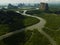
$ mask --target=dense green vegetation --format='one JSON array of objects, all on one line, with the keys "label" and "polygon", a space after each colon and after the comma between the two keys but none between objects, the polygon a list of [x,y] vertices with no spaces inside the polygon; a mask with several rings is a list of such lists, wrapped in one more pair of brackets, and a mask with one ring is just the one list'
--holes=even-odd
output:
[{"label": "dense green vegetation", "polygon": [[5,38],[5,39],[0,41],[0,45],[41,45],[39,44],[44,45],[51,45],[49,41],[44,35],[40,34],[40,32],[38,30],[34,29],[33,31],[29,30],[23,31],[20,33],[15,34],[7,38]]},{"label": "dense green vegetation", "polygon": [[0,40],[0,45],[24,45],[27,40],[29,39],[32,34],[32,31],[28,30],[27,31],[23,31],[19,33],[13,35],[9,37],[2,40]]},{"label": "dense green vegetation", "polygon": [[[60,45],[60,4],[57,4],[57,5],[52,5],[51,3],[50,7],[48,11],[44,11],[45,12],[37,11],[37,10],[33,10],[29,12],[29,11],[27,12],[28,14],[32,14],[44,18],[47,22],[44,29],[42,29],[48,34],[56,41],[57,45]],[[34,44],[34,45],[37,43],[35,41],[36,39],[35,38],[32,38],[26,43],[26,45],[33,45]],[[40,43],[41,45],[45,45],[45,44],[42,44]],[[37,36],[38,36],[38,33]],[[38,37],[37,40],[38,40]],[[34,37],[32,36],[32,37]],[[31,41],[29,42],[29,41]],[[38,42],[37,42],[39,44]],[[36,34],[35,34],[36,35]],[[41,38],[42,39],[42,38]],[[45,40],[44,40],[45,41]],[[41,42],[42,42],[42,41]],[[47,42],[47,41],[46,41]],[[44,43],[44,42],[43,43]]]},{"label": "dense green vegetation", "polygon": [[0,35],[2,35],[9,32],[21,29],[22,28],[35,24],[39,22],[39,20],[35,18],[24,16],[13,11],[0,11]]},{"label": "dense green vegetation", "polygon": [[25,18],[23,22],[24,22],[24,26],[30,26],[39,22],[41,20],[39,20],[35,18],[25,16]]},{"label": "dense green vegetation", "polygon": [[39,31],[35,29],[36,30],[33,30],[32,36],[30,38],[25,44],[26,45],[51,45],[49,41],[44,35],[40,34],[40,32]]},{"label": "dense green vegetation", "polygon": [[60,45],[60,29],[56,30],[52,30],[45,27],[45,28],[42,29],[48,34],[56,41],[57,45]]},{"label": "dense green vegetation", "polygon": [[[45,26],[50,28],[54,30],[58,29],[60,27],[60,14],[48,13],[47,12],[43,12],[42,13],[41,12],[39,13],[40,12],[35,10],[34,11],[31,11],[31,12],[30,11],[27,12],[28,14],[32,14],[44,18],[47,22]],[[36,14],[34,14],[35,12]],[[31,13],[31,12],[33,12]],[[29,12],[30,12],[30,13]],[[37,12],[38,12],[38,13]]]},{"label": "dense green vegetation", "polygon": [[[44,28],[43,28],[43,31],[44,31],[48,34],[56,41],[57,45],[60,45],[60,6],[55,5],[54,7],[53,5],[50,5],[50,7],[48,11],[40,11],[40,10],[31,10],[27,12],[27,14],[35,15],[44,18],[47,22]],[[25,30],[25,31],[23,31],[21,33],[18,33],[11,36],[0,41],[0,45],[51,45],[49,41],[44,35],[40,34],[40,32],[38,30],[33,30],[32,32],[31,30]],[[11,20],[10,22],[8,21],[7,25],[4,21],[1,21],[2,23],[0,24],[0,32],[3,32],[3,33],[0,33],[1,35],[4,34],[10,31],[14,31],[16,27],[16,31],[17,29],[20,29],[20,26],[21,28],[24,27],[32,25],[40,21],[38,19],[32,18],[32,17],[22,16],[23,17],[23,19],[20,16],[17,16],[17,17],[16,16],[12,16],[9,18],[10,19],[10,18],[14,20]],[[19,24],[23,24],[23,25],[19,25]],[[6,13],[4,12],[5,14],[4,15],[6,15]],[[57,7],[59,7],[58,10]],[[12,15],[9,13],[8,14]],[[3,20],[3,18],[1,18]],[[10,22],[12,22],[12,24]],[[23,12],[21,11],[21,12]],[[22,20],[24,20],[22,21]],[[9,24],[11,24],[9,25]],[[15,15],[15,14],[14,14]],[[19,14],[20,15],[20,14]],[[20,17],[20,18],[19,18]],[[7,18],[8,19],[8,18]],[[5,19],[6,20],[6,19]],[[22,19],[22,20],[21,20]],[[19,20],[20,20],[20,21]],[[14,21],[14,22],[13,21]],[[21,27],[22,26],[22,27]],[[8,30],[8,31],[7,31]]]},{"label": "dense green vegetation", "polygon": [[[55,14],[55,11],[52,12],[54,13],[48,13],[44,12],[40,13],[36,14],[38,13],[34,14],[32,14],[43,18],[47,21],[45,22],[47,22],[44,28],[42,29],[48,34],[56,41],[57,45],[60,45],[60,12],[59,14]],[[29,12],[31,13],[30,10]],[[36,10],[35,12],[37,12]],[[56,13],[57,13],[57,12],[56,11]]]},{"label": "dense green vegetation", "polygon": [[2,35],[8,32],[9,32],[9,28],[8,25],[4,24],[0,24],[0,35]]},{"label": "dense green vegetation", "polygon": [[[60,15],[54,14],[49,14],[51,15],[47,14],[44,14],[46,15],[42,16],[45,20],[46,18],[47,24],[46,22],[46,26],[43,30],[48,34],[56,41],[57,45],[60,45]],[[46,28],[47,27],[49,28]]]},{"label": "dense green vegetation", "polygon": [[[3,34],[2,31],[5,31],[4,33],[10,32],[15,30],[21,29],[22,27],[24,27],[23,21],[22,20],[24,19],[24,16],[13,11],[0,11],[0,24],[1,26],[0,27],[2,27],[2,28],[0,28],[0,33],[2,33]],[[3,30],[1,31],[1,30]],[[6,31],[8,31],[6,32]]]},{"label": "dense green vegetation", "polygon": [[33,14],[38,14],[43,13],[39,10],[32,10],[25,12],[28,14],[35,15]]},{"label": "dense green vegetation", "polygon": [[45,26],[54,30],[56,30],[60,28],[60,15],[54,14],[45,14],[43,15],[38,15],[43,18],[47,21],[47,22]]},{"label": "dense green vegetation", "polygon": [[57,14],[45,14],[40,16],[40,17],[44,18],[47,22],[44,29],[43,30],[48,34],[56,41],[57,45],[60,45],[60,13],[59,15]]}]

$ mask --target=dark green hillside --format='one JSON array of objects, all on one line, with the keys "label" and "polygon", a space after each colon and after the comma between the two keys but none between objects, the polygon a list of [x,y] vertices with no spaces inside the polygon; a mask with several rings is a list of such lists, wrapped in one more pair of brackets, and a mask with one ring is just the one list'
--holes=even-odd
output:
[{"label": "dark green hillside", "polygon": [[9,11],[5,12],[4,11],[0,11],[0,24],[5,24],[9,25],[10,29],[10,31],[12,31],[20,28],[24,26],[23,22],[24,16],[13,11]]},{"label": "dark green hillside", "polygon": [[1,9],[0,14],[0,35],[13,31],[18,30],[25,27],[30,26],[39,22],[39,20],[38,19],[26,16],[24,16],[15,12],[16,11],[2,11]]}]

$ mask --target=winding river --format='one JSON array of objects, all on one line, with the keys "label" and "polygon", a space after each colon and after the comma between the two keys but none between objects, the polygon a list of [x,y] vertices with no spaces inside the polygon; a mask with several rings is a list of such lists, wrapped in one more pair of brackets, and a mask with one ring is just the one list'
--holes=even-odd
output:
[{"label": "winding river", "polygon": [[[32,17],[36,18],[40,20],[40,22],[36,24],[22,29],[12,32],[5,34],[1,36],[0,35],[0,40],[1,40],[10,36],[17,33],[21,33],[20,32],[25,30],[26,29],[33,30],[34,29],[38,29],[38,31],[42,34],[49,40],[52,45],[57,45],[55,41],[45,32],[41,29],[44,28],[45,24],[46,24],[46,20],[43,19],[43,18],[31,15],[27,14],[26,15],[27,10],[23,10],[25,11],[21,14],[23,15]],[[21,12],[17,11],[15,12],[19,13]]]}]

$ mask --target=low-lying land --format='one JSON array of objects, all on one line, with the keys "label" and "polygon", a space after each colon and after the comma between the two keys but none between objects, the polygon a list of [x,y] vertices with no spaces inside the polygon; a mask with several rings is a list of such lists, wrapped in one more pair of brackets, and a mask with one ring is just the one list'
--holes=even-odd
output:
[{"label": "low-lying land", "polygon": [[[44,28],[42,29],[48,34],[56,41],[57,45],[60,45],[60,14],[50,13],[43,12],[41,13],[32,14],[43,18],[47,21],[45,22],[47,22]],[[30,12],[30,14],[31,14],[30,10],[28,13]],[[35,12],[37,12],[36,10]],[[33,11],[32,13],[34,13]]]},{"label": "low-lying land", "polygon": [[38,19],[26,16],[24,16],[13,11],[9,11],[5,12],[6,11],[0,11],[0,35],[2,35],[13,31],[18,30],[25,27],[30,26],[39,22],[41,20],[38,20]]},{"label": "low-lying land", "polygon": [[[32,14],[44,18],[46,20],[47,23],[46,24],[45,26],[54,30],[59,29],[60,28],[60,15],[57,14],[54,14],[54,13],[46,13],[46,12],[43,12],[41,13],[40,11],[35,10],[34,12],[31,11],[31,12],[29,11],[27,12],[28,14]],[[38,12],[40,12],[39,14]],[[34,14],[35,11],[35,14]],[[32,13],[31,12],[32,12]]]},{"label": "low-lying land", "polygon": [[42,29],[48,34],[56,41],[57,45],[60,45],[60,15],[56,14],[45,14],[40,16],[40,17],[44,18],[47,22],[45,26],[46,27]]},{"label": "low-lying land", "polygon": [[34,29],[33,31],[29,30],[22,31],[22,32],[11,36],[1,41],[0,40],[0,45],[41,45],[39,44],[44,45],[51,45],[49,41],[46,37],[41,34],[40,33],[38,30]]},{"label": "low-lying land", "polygon": [[46,26],[43,30],[48,34],[56,41],[57,45],[60,45],[60,15],[54,14],[47,14],[49,15],[44,14],[46,15],[42,16],[45,20],[46,18],[47,24],[46,22]]},{"label": "low-lying land", "polygon": [[60,45],[60,29],[58,30],[53,30],[45,28],[43,30],[48,34],[56,41],[57,45]]},{"label": "low-lying land", "polygon": [[32,31],[28,30],[29,31],[23,31],[19,33],[12,35],[9,37],[2,40],[0,40],[0,45],[24,45],[27,40],[29,39],[32,34]]},{"label": "low-lying land", "polygon": [[51,45],[48,39],[37,30],[35,28],[35,31],[34,29],[30,38],[25,44],[26,45]]},{"label": "low-lying land", "polygon": [[45,26],[51,29],[56,30],[60,28],[60,15],[54,14],[48,14],[47,13],[43,14],[41,16],[41,14],[37,16],[39,16],[45,19],[47,23],[46,24]]}]

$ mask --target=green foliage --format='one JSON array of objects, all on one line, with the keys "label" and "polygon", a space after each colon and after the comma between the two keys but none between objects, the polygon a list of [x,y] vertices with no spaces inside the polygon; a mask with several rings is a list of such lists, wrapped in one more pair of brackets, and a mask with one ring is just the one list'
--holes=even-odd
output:
[{"label": "green foliage", "polygon": [[24,26],[30,26],[35,24],[39,22],[41,20],[35,19],[37,18],[28,17],[26,16],[24,20]]},{"label": "green foliage", "polygon": [[48,40],[44,35],[40,34],[41,33],[37,30],[33,30],[32,36],[30,38],[25,44],[26,45],[49,45],[50,44]]},{"label": "green foliage", "polygon": [[[41,13],[41,11],[33,10],[35,11],[30,10],[32,11],[28,11],[27,14],[29,12],[30,13],[37,16],[44,18],[47,22],[45,26],[51,28],[55,30],[59,28],[60,26],[60,16],[57,15],[59,14],[55,14],[51,11],[52,12],[48,11],[44,12]],[[37,12],[39,13],[36,13]]]},{"label": "green foliage", "polygon": [[[47,21],[45,22],[47,22],[44,29],[43,30],[48,34],[56,41],[57,45],[60,45],[60,14],[58,15],[59,14],[54,14],[55,11],[57,11],[57,10],[53,10],[53,8],[51,12],[54,12],[52,13],[43,13],[45,12],[38,14],[35,15],[43,18]],[[36,42],[32,43],[34,42],[32,41],[35,41],[34,37],[31,41],[30,39],[30,42],[27,42],[26,45],[34,45],[32,44],[36,45]],[[39,39],[37,37],[37,40],[36,41]],[[43,44],[45,45],[44,42]],[[37,33],[37,35],[38,35],[38,34]],[[41,39],[42,39],[42,38],[41,37]],[[44,39],[44,41],[45,41],[45,40]],[[42,44],[41,43],[41,45],[42,45]]]},{"label": "green foliage", "polygon": [[5,34],[9,32],[9,28],[7,24],[0,24],[0,35],[1,35]]},{"label": "green foliage", "polygon": [[59,30],[55,30],[47,29],[46,27],[42,29],[44,30],[42,31],[44,31],[48,34],[56,41],[57,45],[60,45],[60,28]]},{"label": "green foliage", "polygon": [[47,21],[46,26],[47,27],[48,27],[54,30],[58,29],[60,26],[60,16],[59,16],[55,14],[45,14],[40,16],[45,19]]},{"label": "green foliage", "polygon": [[1,39],[0,41],[0,45],[6,45]]},{"label": "green foliage", "polygon": [[[26,28],[24,27],[30,26],[39,22],[41,20],[38,20],[38,19],[26,16],[24,16],[13,11],[5,11],[7,12],[3,11],[0,11],[0,28],[1,26],[0,31],[0,35],[2,35],[9,32],[21,29],[22,28]],[[5,30],[5,28],[6,28],[6,29]]]},{"label": "green foliage", "polygon": [[43,13],[39,10],[32,10],[28,11],[25,13],[33,15],[34,14],[38,14]]},{"label": "green foliage", "polygon": [[11,32],[12,31],[13,31],[17,29],[22,29],[20,28],[24,27],[23,20],[24,20],[24,16],[13,11],[0,11],[0,24],[7,24],[9,27]]},{"label": "green foliage", "polygon": [[13,35],[0,41],[0,45],[24,45],[25,43],[30,37],[32,35],[32,31],[28,30],[27,31],[23,31],[19,33]]}]

